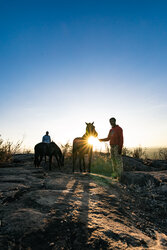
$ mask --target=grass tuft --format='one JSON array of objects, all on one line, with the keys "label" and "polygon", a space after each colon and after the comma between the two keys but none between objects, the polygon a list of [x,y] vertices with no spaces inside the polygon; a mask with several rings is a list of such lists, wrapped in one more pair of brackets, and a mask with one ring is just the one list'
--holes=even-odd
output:
[{"label": "grass tuft", "polygon": [[112,167],[111,160],[105,157],[100,157],[99,155],[99,158],[95,159],[92,164],[91,168],[91,172],[97,174],[98,174],[106,176],[111,177],[113,173]]}]

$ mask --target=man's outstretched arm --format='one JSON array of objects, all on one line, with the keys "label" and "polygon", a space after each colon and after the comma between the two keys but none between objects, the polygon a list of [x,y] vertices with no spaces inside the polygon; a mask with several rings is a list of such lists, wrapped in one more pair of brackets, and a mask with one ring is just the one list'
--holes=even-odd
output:
[{"label": "man's outstretched arm", "polygon": [[107,138],[99,139],[100,142],[110,141],[109,140],[108,136]]},{"label": "man's outstretched arm", "polygon": [[110,132],[109,132],[107,137],[102,139],[99,139],[100,142],[103,142],[111,140],[110,139]]}]

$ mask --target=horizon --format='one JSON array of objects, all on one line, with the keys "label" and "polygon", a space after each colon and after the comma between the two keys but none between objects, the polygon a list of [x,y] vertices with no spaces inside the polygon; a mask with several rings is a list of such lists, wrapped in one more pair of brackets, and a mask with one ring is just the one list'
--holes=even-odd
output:
[{"label": "horizon", "polygon": [[14,143],[23,139],[23,147],[33,149],[34,145],[41,141],[44,134],[48,130],[51,137],[58,145],[70,142],[76,137],[82,136],[85,132],[85,122],[93,122],[99,135],[98,138],[106,138],[110,129],[109,119],[114,116],[118,125],[123,129],[124,137],[124,147],[167,147],[167,118],[166,114],[167,106],[167,75],[166,71],[167,63],[167,2],[160,0],[135,0],[104,0],[66,1],[51,0],[45,1],[31,0],[24,2],[19,0],[13,1],[7,0],[0,3],[0,29],[1,33],[0,46],[0,64],[1,72],[0,76],[1,98],[0,102],[1,124],[0,134],[3,140],[8,140]]}]

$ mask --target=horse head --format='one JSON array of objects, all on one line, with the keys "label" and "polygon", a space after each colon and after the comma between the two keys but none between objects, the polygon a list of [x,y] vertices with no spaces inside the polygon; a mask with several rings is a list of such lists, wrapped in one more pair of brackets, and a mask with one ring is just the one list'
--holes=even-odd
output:
[{"label": "horse head", "polygon": [[86,127],[86,134],[89,136],[97,137],[98,135],[97,131],[95,129],[94,122],[90,123],[87,123],[85,122],[87,126]]}]

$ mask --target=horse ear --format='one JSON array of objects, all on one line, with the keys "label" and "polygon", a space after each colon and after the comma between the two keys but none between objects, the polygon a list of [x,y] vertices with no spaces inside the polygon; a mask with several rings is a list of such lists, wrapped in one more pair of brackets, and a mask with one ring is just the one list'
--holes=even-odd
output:
[{"label": "horse ear", "polygon": [[95,122],[92,122],[92,126],[94,123]]},{"label": "horse ear", "polygon": [[86,125],[89,125],[87,124],[89,123],[85,122]]}]

